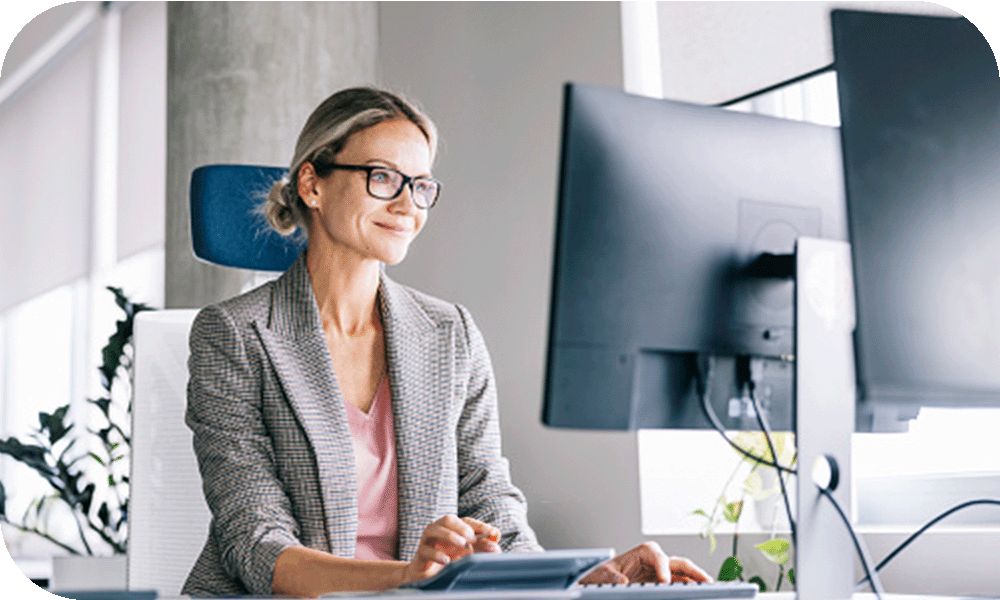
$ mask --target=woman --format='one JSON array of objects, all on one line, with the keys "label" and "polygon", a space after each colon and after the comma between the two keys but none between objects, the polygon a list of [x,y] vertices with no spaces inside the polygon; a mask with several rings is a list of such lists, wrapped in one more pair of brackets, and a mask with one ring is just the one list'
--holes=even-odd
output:
[{"label": "woman", "polygon": [[[311,596],[333,591],[388,589],[432,575],[453,560],[472,552],[541,551],[527,520],[524,495],[511,483],[507,461],[501,456],[494,379],[485,343],[467,310],[393,282],[382,272],[381,263],[398,264],[422,229],[442,187],[430,174],[437,143],[435,126],[422,112],[393,94],[370,88],[353,88],[333,94],[312,113],[299,136],[288,177],[274,186],[261,211],[280,234],[306,233],[308,248],[281,278],[199,312],[191,330],[187,416],[213,521],[208,540],[183,589],[193,595],[275,594]],[[706,574],[685,559],[669,559],[653,544],[644,544],[602,565],[588,576],[587,582],[705,580]]]}]

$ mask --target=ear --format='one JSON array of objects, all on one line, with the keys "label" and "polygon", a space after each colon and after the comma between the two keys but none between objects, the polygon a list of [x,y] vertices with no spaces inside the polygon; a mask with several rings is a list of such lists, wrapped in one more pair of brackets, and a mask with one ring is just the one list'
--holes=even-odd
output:
[{"label": "ear", "polygon": [[317,200],[318,193],[316,186],[319,179],[312,163],[307,161],[303,163],[298,172],[298,196],[309,206],[313,200]]}]

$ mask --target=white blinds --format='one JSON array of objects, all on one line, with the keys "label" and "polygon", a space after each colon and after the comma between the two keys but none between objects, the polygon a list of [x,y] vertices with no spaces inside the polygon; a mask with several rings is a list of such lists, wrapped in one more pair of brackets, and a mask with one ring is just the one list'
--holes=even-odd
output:
[{"label": "white blinds", "polygon": [[128,5],[122,13],[120,60],[118,175],[117,256],[119,260],[154,246],[162,246],[165,238],[166,100],[166,2],[135,2]]},{"label": "white blinds", "polygon": [[705,104],[713,104],[733,99],[826,66],[833,62],[832,39],[829,14],[834,8],[955,16],[952,11],[929,2],[659,2],[658,9],[663,89],[665,98]]},{"label": "white blinds", "polygon": [[90,248],[89,206],[93,187],[94,107],[98,29],[92,26],[30,81],[0,105],[0,311],[84,275],[87,270]]}]

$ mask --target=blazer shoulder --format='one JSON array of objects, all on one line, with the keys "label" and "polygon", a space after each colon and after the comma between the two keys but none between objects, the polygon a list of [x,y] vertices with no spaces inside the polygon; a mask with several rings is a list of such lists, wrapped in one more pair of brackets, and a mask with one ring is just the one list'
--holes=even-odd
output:
[{"label": "blazer shoulder", "polygon": [[464,320],[461,314],[461,308],[455,303],[436,297],[403,284],[394,282],[398,289],[414,301],[432,321],[437,326],[455,324],[462,325]]},{"label": "blazer shoulder", "polygon": [[203,307],[199,312],[196,318],[205,318],[211,314],[220,314],[231,320],[238,329],[244,329],[257,320],[266,320],[271,303],[272,289],[275,281],[270,281],[244,293]]}]

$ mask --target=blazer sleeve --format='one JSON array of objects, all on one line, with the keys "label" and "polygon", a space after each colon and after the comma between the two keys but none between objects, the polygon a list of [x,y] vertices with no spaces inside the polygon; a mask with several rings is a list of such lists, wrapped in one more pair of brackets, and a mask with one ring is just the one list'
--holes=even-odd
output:
[{"label": "blazer sleeve", "polygon": [[213,304],[201,310],[194,320],[189,340],[190,347],[186,421],[193,434],[193,443],[202,479],[205,498],[212,514],[212,532],[219,549],[222,566],[229,576],[240,581],[252,595],[270,595],[275,561],[283,549],[299,544],[297,523],[293,517],[289,500],[277,476],[273,448],[262,417],[260,379],[249,361],[243,339],[234,321],[223,308]]},{"label": "blazer sleeve", "polygon": [[500,529],[502,535],[500,545],[504,551],[543,551],[527,521],[527,508],[525,496],[511,481],[508,461],[502,456],[495,379],[489,355],[481,333],[465,307],[456,304],[463,322],[470,362],[468,393],[457,427],[457,446],[459,474],[458,516],[468,516],[491,524]]}]

